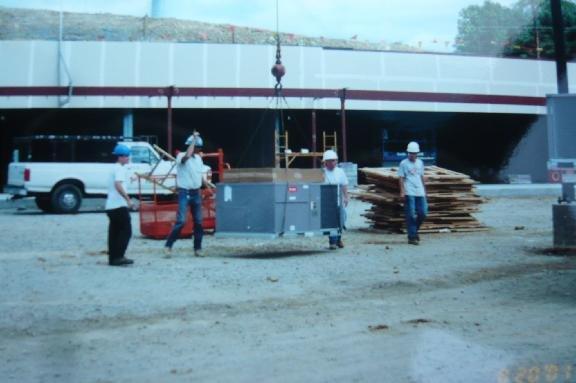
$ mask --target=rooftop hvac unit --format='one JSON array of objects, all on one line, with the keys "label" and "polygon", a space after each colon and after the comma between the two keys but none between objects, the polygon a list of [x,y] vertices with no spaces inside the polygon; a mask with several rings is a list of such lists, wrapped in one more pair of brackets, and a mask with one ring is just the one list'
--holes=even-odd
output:
[{"label": "rooftop hvac unit", "polygon": [[221,183],[217,185],[216,208],[216,236],[256,236],[272,238],[289,235],[335,234],[340,226],[339,190],[337,185],[329,185],[314,183]]}]

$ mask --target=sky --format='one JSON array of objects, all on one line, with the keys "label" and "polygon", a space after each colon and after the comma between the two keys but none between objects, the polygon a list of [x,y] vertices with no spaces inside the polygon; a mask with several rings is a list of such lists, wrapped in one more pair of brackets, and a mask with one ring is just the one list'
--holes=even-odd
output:
[{"label": "sky", "polygon": [[[350,39],[354,37],[360,41],[381,42],[390,43],[401,42],[435,51],[450,52],[457,33],[457,23],[459,11],[469,5],[481,5],[485,0],[0,0],[0,6],[10,7],[61,10],[71,12],[104,13],[139,16],[150,15],[153,8],[157,11],[159,17],[169,17],[274,30],[278,27],[279,31],[317,37]],[[506,6],[513,4],[518,0],[491,0]],[[278,3],[278,25],[276,14]],[[152,6],[157,1],[156,8]]]}]

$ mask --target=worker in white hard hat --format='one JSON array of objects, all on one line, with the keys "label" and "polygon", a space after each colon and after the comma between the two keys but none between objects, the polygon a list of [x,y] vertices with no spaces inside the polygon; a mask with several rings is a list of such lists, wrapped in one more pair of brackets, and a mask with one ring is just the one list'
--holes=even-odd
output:
[{"label": "worker in white hard hat", "polygon": [[202,197],[201,188],[203,185],[210,186],[207,181],[205,166],[200,155],[200,151],[203,146],[203,141],[197,131],[186,140],[187,150],[178,154],[176,158],[176,179],[178,198],[178,209],[176,221],[166,241],[164,249],[164,254],[166,258],[170,258],[173,244],[179,237],[182,229],[186,222],[186,216],[189,206],[191,210],[193,220],[194,256],[203,256],[202,249],[203,230],[202,223]]},{"label": "worker in white hard hat", "polygon": [[338,155],[334,150],[326,150],[323,155],[324,180],[326,184],[331,184],[338,185],[339,190],[340,226],[337,235],[329,235],[329,248],[332,250],[345,247],[342,240],[342,231],[345,225],[346,217],[346,213],[345,208],[348,204],[349,200],[348,187],[348,180],[346,174],[341,168],[337,167]]},{"label": "worker in white hard hat", "polygon": [[407,158],[401,161],[399,165],[398,171],[400,191],[400,197],[404,199],[404,206],[409,244],[416,245],[420,244],[420,237],[418,232],[421,225],[426,217],[428,208],[426,193],[424,173],[424,165],[421,159],[417,158],[420,151],[419,143],[412,141],[407,146]]}]

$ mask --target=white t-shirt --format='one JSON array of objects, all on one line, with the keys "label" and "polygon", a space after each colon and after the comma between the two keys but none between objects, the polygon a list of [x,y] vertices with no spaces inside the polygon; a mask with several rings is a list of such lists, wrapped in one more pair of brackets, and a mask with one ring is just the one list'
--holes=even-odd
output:
[{"label": "white t-shirt", "polygon": [[413,162],[406,158],[407,159],[402,160],[399,166],[398,171],[398,176],[404,177],[404,187],[405,195],[421,197],[426,195],[424,186],[422,181],[422,177],[424,174],[424,165],[422,161],[418,158]]},{"label": "white t-shirt", "polygon": [[348,186],[348,180],[346,174],[340,167],[336,167],[331,171],[324,167],[324,182],[327,184],[338,185],[338,193],[340,200],[341,207],[343,206],[344,194],[341,186]]},{"label": "white t-shirt", "polygon": [[176,161],[177,175],[176,179],[178,188],[191,189],[199,189],[202,185],[202,181],[204,170],[204,164],[199,154],[195,154],[189,158],[186,162],[182,163],[182,160],[185,155],[185,151],[178,154]]},{"label": "white t-shirt", "polygon": [[123,207],[128,207],[128,203],[120,193],[116,190],[115,183],[116,181],[120,181],[126,192],[128,192],[129,179],[128,174],[126,167],[116,162],[113,169],[110,173],[108,181],[108,190],[106,202],[105,206],[105,210],[109,210],[118,208]]},{"label": "white t-shirt", "polygon": [[337,167],[336,167],[331,171],[326,168],[324,168],[324,181],[326,184],[347,185],[348,185],[348,181],[347,177],[345,173],[341,168]]}]

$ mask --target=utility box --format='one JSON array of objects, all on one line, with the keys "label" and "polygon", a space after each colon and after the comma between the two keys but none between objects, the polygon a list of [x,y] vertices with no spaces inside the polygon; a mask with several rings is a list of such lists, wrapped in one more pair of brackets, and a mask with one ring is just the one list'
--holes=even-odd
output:
[{"label": "utility box", "polygon": [[576,159],[576,132],[576,113],[573,112],[576,110],[576,94],[561,94],[557,95],[547,95],[547,114],[548,136],[549,158],[557,161],[561,161],[565,159]]},{"label": "utility box", "polygon": [[289,235],[335,234],[340,226],[340,210],[338,194],[339,185],[329,185],[317,183],[221,183],[217,185],[216,204],[216,236],[260,236],[272,238]]},{"label": "utility box", "polygon": [[576,159],[551,159],[547,161],[548,177],[548,181],[552,183],[561,183],[566,176],[574,176],[576,173]]},{"label": "utility box", "polygon": [[553,205],[553,235],[554,247],[558,249],[576,249],[576,204],[559,204],[561,203]]}]

